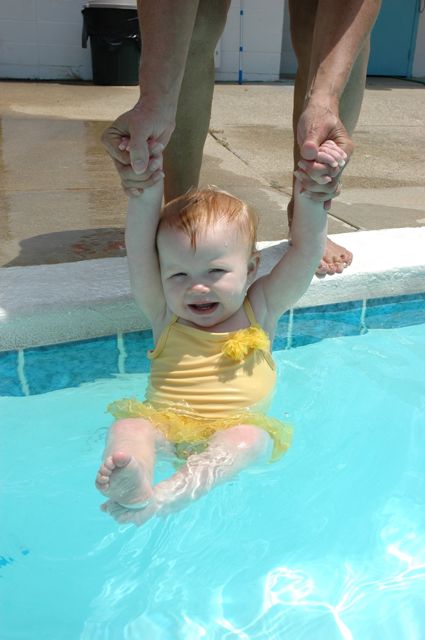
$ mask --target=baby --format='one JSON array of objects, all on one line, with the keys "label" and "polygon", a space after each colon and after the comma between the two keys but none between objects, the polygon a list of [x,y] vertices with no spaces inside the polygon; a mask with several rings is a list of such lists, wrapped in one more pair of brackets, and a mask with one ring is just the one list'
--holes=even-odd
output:
[{"label": "baby", "polygon": [[[150,167],[155,182],[140,195],[129,198],[126,235],[126,244],[132,288],[136,301],[152,325],[155,348],[147,354],[151,362],[150,379],[144,402],[133,399],[116,400],[109,408],[116,420],[109,431],[103,461],[96,478],[96,486],[109,499],[101,508],[121,523],[142,524],[154,515],[163,515],[176,511],[255,462],[277,460],[290,445],[291,428],[266,414],[276,382],[276,372],[270,348],[279,318],[288,309],[292,307],[307,289],[324,251],[327,227],[327,215],[322,203],[314,200],[310,193],[300,193],[300,182],[295,180],[295,204],[291,243],[284,255],[268,275],[255,279],[260,258],[256,248],[256,216],[242,200],[217,189],[193,191],[170,202],[162,208],[163,186],[161,163],[161,146],[152,149]],[[152,485],[156,454],[162,451],[174,456],[176,472],[168,478]],[[330,164],[343,163],[345,154],[332,142],[327,141],[321,148],[321,158]]]}]

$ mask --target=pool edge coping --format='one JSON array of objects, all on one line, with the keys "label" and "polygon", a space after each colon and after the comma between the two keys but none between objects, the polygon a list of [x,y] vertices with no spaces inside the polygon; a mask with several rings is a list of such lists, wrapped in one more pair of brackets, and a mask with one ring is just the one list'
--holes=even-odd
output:
[{"label": "pool edge coping", "polygon": [[[0,268],[0,352],[93,338],[124,332],[150,329],[149,323],[136,306],[131,293],[126,258],[104,258],[77,262],[21,267]],[[341,274],[319,278],[314,276],[310,287],[294,308],[300,308],[375,298],[413,294],[425,291],[425,227],[353,232],[329,236],[335,241],[349,248],[354,254],[353,264]],[[258,242],[261,258],[260,276],[269,271],[287,248],[288,240]]]}]

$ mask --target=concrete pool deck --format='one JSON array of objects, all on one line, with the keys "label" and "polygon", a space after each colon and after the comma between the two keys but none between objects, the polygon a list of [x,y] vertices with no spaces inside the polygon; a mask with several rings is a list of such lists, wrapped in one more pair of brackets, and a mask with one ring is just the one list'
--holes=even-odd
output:
[{"label": "concrete pool deck", "polygon": [[[0,350],[100,335],[146,326],[135,310],[128,287],[123,236],[126,202],[114,169],[98,140],[107,123],[134,103],[138,91],[133,87],[103,87],[48,83],[2,82],[0,102],[0,199],[2,223],[0,227]],[[396,79],[372,78],[368,82],[361,115],[354,138],[357,149],[344,175],[342,196],[334,202],[329,222],[330,234],[344,234],[340,242],[355,252],[353,265],[339,276],[316,279],[301,305],[315,304],[366,297],[411,293],[425,290],[425,190],[423,110],[425,86]],[[286,211],[291,185],[291,125],[292,81],[270,84],[216,85],[210,132],[206,142],[201,184],[215,184],[249,201],[260,212],[259,240],[275,242],[287,237]],[[265,269],[283,247],[284,243],[266,251]]]}]

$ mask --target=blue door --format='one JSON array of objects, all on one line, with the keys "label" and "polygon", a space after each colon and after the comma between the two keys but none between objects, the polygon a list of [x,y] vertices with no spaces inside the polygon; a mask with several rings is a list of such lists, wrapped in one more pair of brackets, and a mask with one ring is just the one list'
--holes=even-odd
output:
[{"label": "blue door", "polygon": [[419,0],[382,0],[381,9],[371,35],[371,51],[368,68],[368,75],[400,76],[405,77],[409,75],[415,45],[419,7]]}]

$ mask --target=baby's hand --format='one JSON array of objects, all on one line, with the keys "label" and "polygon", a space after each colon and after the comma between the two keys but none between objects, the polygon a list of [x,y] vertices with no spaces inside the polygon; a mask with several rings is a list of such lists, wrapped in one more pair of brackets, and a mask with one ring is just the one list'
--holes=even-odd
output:
[{"label": "baby's hand", "polygon": [[[126,180],[126,185],[123,184],[124,191],[129,196],[138,196],[147,188],[151,186],[163,178],[164,174],[162,169],[163,163],[163,156],[164,144],[151,140],[148,141],[149,153],[149,163],[144,175],[147,176],[142,182],[140,176],[134,177],[130,164],[127,172],[121,167],[120,174],[122,178]],[[127,137],[123,137],[119,146],[120,151],[129,152],[130,148],[130,139]],[[135,185],[128,186],[132,181]]]},{"label": "baby's hand", "polygon": [[301,159],[298,165],[298,169],[294,173],[295,177],[301,182],[302,191],[308,192],[313,200],[321,202],[325,202],[325,208],[330,209],[330,200],[340,194],[340,177],[347,160],[347,155],[333,140],[328,140],[323,143],[319,147],[316,159],[310,161]]}]

